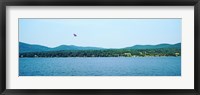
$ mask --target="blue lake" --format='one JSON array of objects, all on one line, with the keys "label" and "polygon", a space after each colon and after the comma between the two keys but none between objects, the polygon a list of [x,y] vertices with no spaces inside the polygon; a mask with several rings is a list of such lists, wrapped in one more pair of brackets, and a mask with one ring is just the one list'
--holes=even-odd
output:
[{"label": "blue lake", "polygon": [[68,58],[19,58],[19,76],[181,76],[181,57],[86,57],[88,58],[80,57],[72,57]]}]

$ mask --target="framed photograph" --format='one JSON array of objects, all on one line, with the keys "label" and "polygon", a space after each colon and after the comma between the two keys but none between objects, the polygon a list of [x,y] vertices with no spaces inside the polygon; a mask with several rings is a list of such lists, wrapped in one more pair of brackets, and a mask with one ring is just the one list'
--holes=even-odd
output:
[{"label": "framed photograph", "polygon": [[11,95],[36,95],[34,94],[43,95],[74,95],[89,94],[108,95],[112,94],[123,95],[163,95],[200,95],[200,82],[199,48],[200,16],[199,12],[200,8],[200,4],[199,0],[145,0],[109,0],[105,1],[97,0],[42,0],[38,1],[32,0],[2,0],[0,3],[0,33],[1,31],[0,44],[1,47],[0,52],[0,94]]}]

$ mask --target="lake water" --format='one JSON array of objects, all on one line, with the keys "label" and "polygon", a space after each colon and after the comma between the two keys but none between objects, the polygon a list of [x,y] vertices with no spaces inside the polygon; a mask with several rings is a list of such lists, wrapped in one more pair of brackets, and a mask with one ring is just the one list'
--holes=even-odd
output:
[{"label": "lake water", "polygon": [[75,57],[73,58],[19,58],[19,76],[181,76],[181,57],[101,57],[81,58]]}]

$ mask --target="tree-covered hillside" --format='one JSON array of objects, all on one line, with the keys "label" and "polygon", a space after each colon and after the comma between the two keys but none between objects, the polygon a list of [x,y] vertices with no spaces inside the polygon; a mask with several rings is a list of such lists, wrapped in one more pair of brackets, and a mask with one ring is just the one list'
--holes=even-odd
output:
[{"label": "tree-covered hillside", "polygon": [[141,49],[133,50],[129,49],[131,50],[125,49],[117,49],[101,50],[77,50],[55,51],[36,52],[32,52],[22,53],[19,54],[19,57],[139,57],[156,56],[181,56],[181,49],[177,49],[168,48],[164,49]]},{"label": "tree-covered hillside", "polygon": [[70,45],[62,45],[52,48],[40,45],[29,44],[21,42],[19,42],[19,51],[20,53],[29,52],[37,52],[50,51],[54,51],[69,50],[99,50],[104,48],[92,47],[85,47]]},{"label": "tree-covered hillside", "polygon": [[[82,47],[72,46],[75,47],[70,49],[70,47],[69,46],[65,46],[53,48],[49,49],[44,51],[22,52],[19,53],[19,57],[140,57],[157,56],[181,56],[181,45],[179,42],[178,44],[174,44],[172,45],[168,44],[150,45],[137,45],[132,47],[117,49],[108,49],[92,47],[88,47],[80,48]],[[28,48],[31,49],[31,46]]]}]

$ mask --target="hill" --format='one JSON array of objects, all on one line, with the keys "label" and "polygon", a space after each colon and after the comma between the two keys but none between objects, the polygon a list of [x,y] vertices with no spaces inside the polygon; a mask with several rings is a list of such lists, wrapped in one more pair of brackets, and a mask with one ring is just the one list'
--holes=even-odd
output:
[{"label": "hill", "polygon": [[175,48],[180,49],[181,47],[181,43],[176,43],[178,44],[165,44],[151,45],[136,45],[131,47],[123,48],[126,49],[154,49],[167,48]]},{"label": "hill", "polygon": [[21,42],[19,42],[19,51],[20,53],[27,52],[35,52],[50,51],[54,51],[69,50],[98,50],[103,49],[105,48],[91,47],[85,47],[70,45],[61,45],[57,47],[52,48],[40,45],[34,45]]},{"label": "hill", "polygon": [[[107,48],[93,47],[85,47],[70,45],[61,45],[57,47],[52,48],[40,45],[26,44],[28,43],[19,42],[19,51],[20,53],[29,52],[36,52],[51,51],[58,51],[73,50],[104,50]],[[154,49],[169,48],[181,49],[181,43],[176,43],[178,44],[166,44],[150,45],[135,45],[131,47],[121,48],[122,49]]]},{"label": "hill", "polygon": [[23,43],[20,42],[20,48],[19,57],[123,57],[137,57],[156,56],[181,56],[181,43],[173,44],[168,44],[150,45],[136,45],[131,47],[116,49],[109,49],[94,47],[83,47],[71,45],[63,45],[53,48],[51,48],[39,45],[34,45]]},{"label": "hill", "polygon": [[34,45],[28,44],[21,42],[19,42],[19,51],[20,53],[25,52],[35,52],[46,51],[50,49],[51,48],[39,45]]}]

